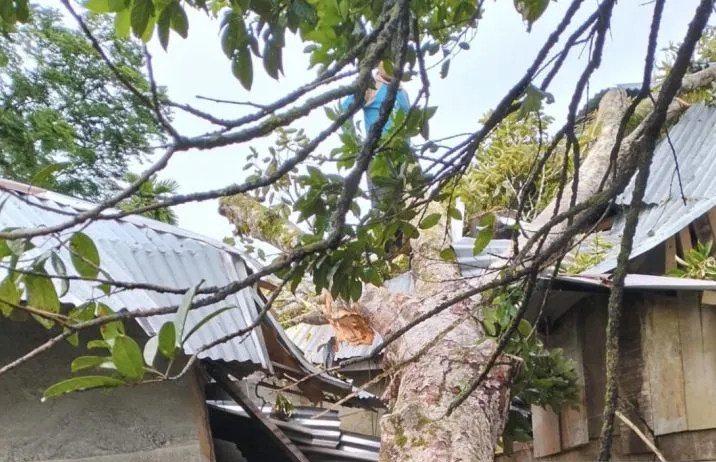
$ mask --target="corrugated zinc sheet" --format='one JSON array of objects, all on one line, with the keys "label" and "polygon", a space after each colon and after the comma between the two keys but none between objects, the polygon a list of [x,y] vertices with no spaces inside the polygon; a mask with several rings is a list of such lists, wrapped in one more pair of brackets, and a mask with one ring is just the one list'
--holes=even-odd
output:
[{"label": "corrugated zinc sheet", "polygon": [[[176,289],[187,288],[204,280],[203,287],[219,287],[247,277],[246,268],[238,251],[222,244],[176,227],[141,217],[132,216],[119,220],[101,220],[93,222],[82,231],[92,238],[100,254],[100,267],[115,281],[151,284]],[[11,227],[31,228],[61,224],[82,210],[89,209],[92,205],[69,197],[47,192],[36,195],[26,195],[0,190],[0,201],[5,201],[0,213],[0,228]],[[215,317],[199,329],[185,344],[185,352],[192,354],[211,341],[245,328],[252,323],[258,313],[251,288],[247,288],[218,303],[191,311],[188,316],[187,331],[210,313],[225,306],[236,307]],[[69,292],[62,299],[66,303],[79,304],[95,298],[117,311],[125,309],[131,311],[179,304],[182,296],[149,290],[132,290],[116,291],[107,297],[91,283],[84,281],[71,281]],[[250,333],[211,348],[198,355],[203,358],[254,363],[272,371],[260,332],[254,329]],[[174,318],[174,314],[141,319],[140,324],[149,335],[156,333],[164,322]],[[52,237],[42,236],[33,239],[37,253],[58,242]],[[63,249],[60,254],[69,274],[76,275],[67,251]],[[61,233],[66,238],[81,227],[77,226]],[[53,274],[52,266],[47,264],[48,271]]]},{"label": "corrugated zinc sheet", "polygon": [[[323,360],[324,350],[321,346],[326,344],[335,334],[332,327],[328,324],[320,325],[312,325],[302,323],[287,329],[286,332],[291,341],[300,349],[308,360],[315,364],[322,364]],[[335,360],[340,360],[367,355],[382,342],[382,338],[379,333],[375,332],[374,338],[371,345],[353,345],[346,342],[340,342],[338,350],[334,355]]]},{"label": "corrugated zinc sheet", "polygon": [[[642,254],[655,247],[691,223],[716,205],[716,109],[697,103],[689,109],[668,133],[674,150],[667,139],[663,139],[655,149],[644,199],[645,205],[640,214],[634,240],[634,247],[631,254],[632,258]],[[620,248],[617,244],[601,263],[587,270],[582,274],[597,274],[610,271],[616,267],[616,257]],[[610,233],[617,240],[623,233],[625,222],[625,214],[621,214],[614,224]],[[624,207],[630,203],[634,186],[634,178],[616,202]],[[677,158],[686,205],[684,204],[677,174]]]},{"label": "corrugated zinc sheet", "polygon": [[[370,436],[340,431],[340,421],[337,411],[326,411],[326,409],[309,407],[295,407],[292,414],[287,420],[271,419],[302,452],[312,461],[378,461],[378,454],[380,447],[380,439]],[[207,405],[246,419],[250,416],[236,402],[225,400],[207,400]],[[269,404],[259,408],[264,415],[271,416],[272,408]]]},{"label": "corrugated zinc sheet", "polygon": [[455,252],[461,273],[465,277],[476,277],[481,276],[491,271],[496,271],[507,263],[506,256],[509,256],[512,246],[512,241],[509,239],[494,239],[477,255],[473,255],[473,250],[475,239],[470,237],[463,237],[454,241],[452,245]]},{"label": "corrugated zinc sheet", "polygon": [[[627,274],[624,285],[625,289],[640,290],[656,290],[695,291],[716,290],[716,281],[701,280],[675,277],[662,276],[639,274]],[[608,288],[611,284],[610,275],[605,274],[598,276],[558,276],[556,280],[579,287],[603,287]]]}]

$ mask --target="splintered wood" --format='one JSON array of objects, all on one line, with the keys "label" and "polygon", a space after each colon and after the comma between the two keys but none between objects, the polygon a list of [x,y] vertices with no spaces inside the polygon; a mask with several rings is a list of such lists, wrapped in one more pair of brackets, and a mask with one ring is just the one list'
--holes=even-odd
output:
[{"label": "splintered wood", "polygon": [[324,311],[324,316],[336,334],[336,341],[334,344],[334,351],[338,348],[339,342],[346,342],[353,345],[372,345],[375,333],[373,329],[365,318],[359,313],[359,308],[343,303],[336,303],[328,291],[324,291],[323,296],[325,298]]}]

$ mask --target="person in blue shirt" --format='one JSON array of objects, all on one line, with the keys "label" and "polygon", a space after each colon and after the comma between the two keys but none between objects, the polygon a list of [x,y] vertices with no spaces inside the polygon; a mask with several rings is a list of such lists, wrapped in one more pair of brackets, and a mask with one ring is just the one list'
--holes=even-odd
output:
[{"label": "person in blue shirt", "polygon": [[[386,72],[381,61],[378,67],[375,79],[375,88],[369,88],[366,92],[363,110],[365,129],[366,135],[368,134],[378,118],[380,108],[388,95],[388,86],[391,82],[392,78]],[[410,109],[410,102],[406,91],[400,86],[397,92],[393,110],[395,112],[402,110],[406,115]],[[354,102],[355,97],[351,95],[341,101],[340,106],[342,111],[347,110],[350,105]],[[386,135],[392,127],[392,120],[389,119],[384,126],[382,135]]]},{"label": "person in blue shirt", "polygon": [[[362,109],[364,120],[365,131],[366,135],[369,133],[379,117],[379,112],[382,105],[388,95],[389,85],[392,80],[391,76],[386,72],[381,61],[378,67],[375,77],[375,85],[366,91],[364,103]],[[384,126],[382,132],[383,138],[390,131],[393,126],[393,118],[396,112],[401,111],[407,116],[411,106],[409,100],[407,93],[402,87],[399,87],[396,95],[392,114]],[[371,169],[369,168],[367,176],[368,192],[373,208],[378,208],[382,198],[390,195],[392,192],[384,188],[376,188],[372,179]],[[355,96],[351,95],[342,100],[340,104],[341,111],[346,111],[355,100]],[[394,169],[396,166],[389,152],[386,154]]]}]

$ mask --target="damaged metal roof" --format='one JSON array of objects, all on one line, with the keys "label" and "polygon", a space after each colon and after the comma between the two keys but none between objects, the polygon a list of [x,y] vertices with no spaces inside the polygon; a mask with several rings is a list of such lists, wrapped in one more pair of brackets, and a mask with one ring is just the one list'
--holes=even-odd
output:
[{"label": "damaged metal roof", "polygon": [[[285,330],[291,340],[304,354],[307,359],[315,364],[323,364],[324,346],[330,338],[335,336],[335,332],[329,324],[317,325],[313,325],[302,323]],[[338,346],[338,350],[334,355],[334,359],[339,360],[364,356],[370,354],[374,348],[381,344],[383,340],[379,333],[374,331],[374,338],[372,344],[368,345],[355,345],[344,342],[340,342]]]},{"label": "damaged metal roof", "polygon": [[[663,242],[716,206],[716,109],[700,103],[693,105],[669,131],[669,139],[663,139],[656,147],[652,161],[642,210],[639,216],[631,258],[641,255]],[[596,274],[611,271],[616,267],[616,257],[620,249],[617,244],[601,263],[587,270],[581,274]],[[618,242],[623,234],[625,223],[625,214],[620,214],[615,221],[610,232],[610,239]],[[617,199],[617,204],[626,207],[630,203],[634,186],[635,176],[623,193]]]},{"label": "damaged metal roof", "polygon": [[[378,461],[378,454],[380,446],[380,440],[376,437],[343,431],[339,428],[341,424],[337,411],[310,407],[295,407],[290,417],[285,420],[271,418],[272,422],[313,462],[324,461],[346,462],[353,461],[364,461],[369,462]],[[206,400],[209,407],[249,420],[249,415],[241,406],[230,400]],[[271,417],[272,405],[264,405],[259,409],[265,415]],[[236,439],[241,439],[239,434]]]},{"label": "damaged metal roof", "polygon": [[[238,250],[206,237],[169,225],[139,216],[131,216],[116,220],[97,220],[84,227],[79,225],[62,232],[65,237],[80,229],[92,238],[99,251],[101,268],[115,281],[151,284],[177,289],[186,289],[204,280],[203,287],[220,287],[247,277],[247,269]],[[0,180],[0,203],[4,203],[0,213],[0,228],[11,227],[32,228],[57,225],[65,222],[82,211],[90,209],[95,205],[80,200],[6,180]],[[185,344],[185,352],[192,354],[211,341],[245,328],[255,320],[258,314],[252,288],[246,288],[221,302],[190,311],[187,320],[187,331],[209,314],[225,306],[236,307],[215,317],[199,329]],[[106,297],[93,283],[74,279],[69,286],[69,291],[61,300],[66,303],[81,304],[95,298],[117,311],[126,309],[132,311],[180,304],[182,295],[142,289],[117,291]],[[253,329],[247,334],[201,352],[198,357],[227,361],[250,362],[272,371],[260,330]],[[138,319],[139,324],[150,335],[156,334],[163,323],[174,318],[174,314]],[[37,253],[56,243],[50,235],[33,238]],[[66,266],[68,275],[76,275],[67,250],[63,248],[59,253]],[[50,264],[45,266],[50,274],[56,274]]]}]

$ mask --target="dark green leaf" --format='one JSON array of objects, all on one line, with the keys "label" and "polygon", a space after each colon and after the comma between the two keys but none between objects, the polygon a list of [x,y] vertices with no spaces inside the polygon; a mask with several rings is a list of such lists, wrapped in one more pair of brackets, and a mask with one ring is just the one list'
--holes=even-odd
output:
[{"label": "dark green leaf", "polygon": [[462,49],[464,50],[468,50],[470,49],[470,45],[466,42],[461,42],[457,45]]},{"label": "dark green leaf", "polygon": [[70,240],[69,245],[71,253],[71,260],[78,274],[87,278],[96,278],[99,272],[100,259],[98,251],[92,239],[82,232],[76,232]]},{"label": "dark green leaf", "polygon": [[165,358],[171,359],[174,357],[177,347],[175,323],[169,322],[165,322],[161,327],[158,336],[158,344],[159,350]]},{"label": "dark green leaf", "polygon": [[137,343],[131,338],[125,335],[119,335],[115,337],[112,347],[112,360],[119,372],[129,379],[134,381],[138,381],[142,379],[144,375],[144,367],[142,351]]},{"label": "dark green leaf", "polygon": [[165,51],[168,49],[169,36],[170,32],[171,18],[171,5],[165,8],[161,13],[157,21],[157,31],[160,44]]},{"label": "dark green leaf", "polygon": [[234,75],[240,82],[243,87],[247,90],[251,90],[253,79],[253,66],[251,54],[248,48],[245,47],[240,49],[237,55],[232,60],[232,71]]},{"label": "dark green leaf", "polygon": [[171,18],[171,25],[172,29],[178,33],[182,38],[187,38],[189,25],[187,15],[183,7],[177,2],[172,4],[171,11],[172,11]]},{"label": "dark green leaf", "polygon": [[449,248],[442,249],[439,254],[440,258],[445,261],[451,262],[455,262],[457,259],[455,252],[451,247],[447,247]]},{"label": "dark green leaf", "polygon": [[212,319],[217,316],[226,311],[237,308],[234,306],[228,306],[219,309],[211,313],[205,317],[194,326],[184,337],[181,343],[183,344],[200,328]]},{"label": "dark green leaf", "polygon": [[176,318],[174,322],[176,333],[176,345],[180,346],[183,338],[184,330],[190,306],[195,294],[201,283],[200,283],[195,286],[191,287],[183,296],[181,303],[177,311]]},{"label": "dark green leaf", "polygon": [[477,255],[481,253],[491,241],[493,236],[493,227],[488,227],[479,231],[477,236],[476,236],[473,248],[473,255]]},{"label": "dark green leaf", "polygon": [[362,282],[358,279],[356,279],[351,282],[350,291],[351,289],[350,296],[351,300],[354,301],[358,301],[360,298],[362,294],[363,286]]},{"label": "dark green leaf", "polygon": [[459,209],[458,209],[454,207],[449,207],[448,210],[448,216],[453,219],[458,220],[462,220],[462,214]]},{"label": "dark green leaf", "polygon": [[[33,308],[55,314],[60,312],[60,302],[53,283],[50,278],[45,275],[41,276],[37,275],[25,275],[24,280],[27,291],[27,297],[28,305]],[[53,321],[44,317],[33,314],[33,316],[40,324],[49,329],[54,323]]]},{"label": "dark green leaf", "polygon": [[420,236],[418,229],[410,223],[408,222],[403,222],[401,226],[402,230],[406,239],[414,239]]},{"label": "dark green leaf", "polygon": [[30,16],[30,11],[29,4],[28,0],[16,0],[16,6],[15,11],[17,20],[22,23],[28,23]]},{"label": "dark green leaf", "polygon": [[0,284],[0,312],[6,317],[10,316],[14,308],[12,307],[19,304],[21,299],[21,292],[16,285],[12,278],[8,275]]},{"label": "dark green leaf", "polygon": [[315,24],[317,20],[317,16],[316,11],[313,6],[304,0],[291,0],[291,10],[299,19],[308,23],[311,25]]},{"label": "dark green leaf", "polygon": [[52,184],[47,182],[48,179],[51,178],[54,173],[61,171],[70,167],[72,163],[68,162],[57,162],[59,163],[54,163],[47,166],[42,169],[34,175],[31,181],[31,185],[42,187],[52,186]]},{"label": "dark green leaf", "polygon": [[428,229],[438,224],[440,219],[441,215],[440,213],[433,213],[428,215],[421,220],[419,224],[419,229]]},{"label": "dark green leaf", "polygon": [[73,373],[81,370],[95,367],[99,366],[110,358],[95,356],[81,356],[74,359],[71,364],[71,370]]},{"label": "dark green leaf", "polygon": [[450,65],[450,59],[444,59],[442,66],[441,64],[440,74],[440,78],[444,79],[448,76]]},{"label": "dark green leaf", "polygon": [[137,38],[142,38],[147,30],[151,20],[155,12],[153,0],[136,0],[132,3],[131,16],[131,28]]},{"label": "dark green leaf", "polygon": [[125,383],[124,381],[113,377],[105,376],[83,376],[65,380],[54,385],[46,389],[43,395],[43,398],[48,398],[71,392],[96,388],[103,388],[114,387],[122,385]]},{"label": "dark green leaf", "polygon": [[[264,68],[269,76],[277,80],[278,78],[279,70],[281,66],[281,49],[275,45],[271,40],[265,44],[263,59]],[[272,173],[268,172],[266,173],[270,175]]]}]

